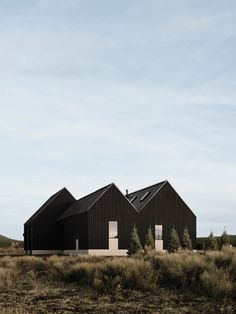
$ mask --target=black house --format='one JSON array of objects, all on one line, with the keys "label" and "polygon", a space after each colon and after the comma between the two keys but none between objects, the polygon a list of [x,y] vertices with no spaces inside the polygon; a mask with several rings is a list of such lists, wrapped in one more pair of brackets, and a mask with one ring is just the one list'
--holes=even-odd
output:
[{"label": "black house", "polygon": [[169,183],[168,180],[125,195],[118,189],[114,183],[108,185],[78,200],[75,199],[66,188],[64,188],[49,198],[24,225],[24,245],[27,254],[53,254],[58,253],[73,254],[112,255],[126,255],[131,233],[133,227],[136,226],[142,243],[144,242],[147,230],[151,225],[155,239],[156,250],[160,250],[167,249],[171,230],[174,226],[181,237],[185,228],[188,229],[194,249],[196,245],[196,217],[193,213]]}]

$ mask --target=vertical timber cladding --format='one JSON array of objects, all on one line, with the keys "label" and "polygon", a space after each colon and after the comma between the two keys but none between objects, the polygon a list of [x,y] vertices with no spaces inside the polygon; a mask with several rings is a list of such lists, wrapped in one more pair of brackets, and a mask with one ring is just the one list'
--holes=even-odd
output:
[{"label": "vertical timber cladding", "polygon": [[24,231],[23,235],[24,239],[24,250],[26,251],[28,248],[28,233],[27,235],[28,230],[26,226],[24,224]]},{"label": "vertical timber cladding", "polygon": [[138,231],[142,244],[144,244],[147,231],[148,227],[151,225],[154,236],[154,228],[155,224],[159,225],[163,225],[163,248],[167,250],[169,242],[171,230],[174,226],[177,231],[180,238],[182,238],[184,228],[187,228],[191,238],[193,247],[194,249],[196,246],[196,217],[185,203],[168,182],[160,189],[160,190],[145,206],[138,214]]},{"label": "vertical timber cladding", "polygon": [[137,212],[136,210],[114,184],[111,185],[111,186],[100,198],[88,211],[88,249],[108,249],[109,245],[109,232],[108,227],[109,221],[118,221],[118,249],[127,249],[130,241],[130,235],[135,222],[137,218]]},{"label": "vertical timber cladding", "polygon": [[88,247],[88,212],[86,211],[76,215],[65,218],[60,222],[63,224],[64,236],[64,250],[75,250],[76,248],[76,239],[79,239],[79,249],[87,249]]},{"label": "vertical timber cladding", "polygon": [[[26,222],[25,226],[27,231],[25,241],[27,249],[28,250],[61,250],[61,243],[60,230],[57,219],[75,200],[71,194],[64,188],[51,202],[47,204],[43,211],[38,214],[35,218],[32,215],[32,221]],[[27,247],[30,243],[30,248]]]},{"label": "vertical timber cladding", "polygon": [[32,226],[30,225],[26,226],[24,226],[24,250],[27,251],[32,251]]}]

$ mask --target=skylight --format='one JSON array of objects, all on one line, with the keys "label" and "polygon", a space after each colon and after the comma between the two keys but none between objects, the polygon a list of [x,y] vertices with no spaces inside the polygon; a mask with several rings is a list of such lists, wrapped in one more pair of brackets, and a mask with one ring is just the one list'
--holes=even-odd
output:
[{"label": "skylight", "polygon": [[130,201],[131,204],[137,197],[138,196],[134,196]]},{"label": "skylight", "polygon": [[140,200],[141,201],[142,201],[151,193],[149,191],[145,193]]}]

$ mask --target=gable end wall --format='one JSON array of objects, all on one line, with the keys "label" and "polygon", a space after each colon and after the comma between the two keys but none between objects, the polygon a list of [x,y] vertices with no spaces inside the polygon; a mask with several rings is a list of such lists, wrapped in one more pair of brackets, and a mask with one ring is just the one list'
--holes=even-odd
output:
[{"label": "gable end wall", "polygon": [[[71,194],[67,191],[62,191],[31,223],[24,226],[24,242],[25,250],[61,250],[61,240],[62,236],[60,227],[56,218],[60,217],[75,200]],[[31,229],[30,234],[28,233]]]},{"label": "gable end wall", "polygon": [[108,242],[109,234],[108,225],[109,221],[118,221],[118,249],[127,249],[129,244],[131,231],[137,218],[137,212],[125,197],[118,189],[114,184],[113,184],[90,209],[88,212],[88,243],[89,249],[108,249]]},{"label": "gable end wall", "polygon": [[142,243],[144,244],[147,231],[148,227],[151,225],[154,236],[154,225],[163,225],[163,248],[167,249],[169,244],[171,228],[175,227],[178,233],[180,238],[182,238],[184,228],[187,228],[192,240],[193,248],[197,247],[196,246],[196,217],[169,183],[167,182],[161,189],[139,213],[138,216],[138,232]]}]

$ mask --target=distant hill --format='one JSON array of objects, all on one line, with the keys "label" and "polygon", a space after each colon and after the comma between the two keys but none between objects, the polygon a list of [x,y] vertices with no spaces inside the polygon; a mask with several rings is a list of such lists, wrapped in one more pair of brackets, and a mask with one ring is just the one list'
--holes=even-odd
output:
[{"label": "distant hill", "polygon": [[15,240],[16,239],[11,239],[2,235],[0,235],[0,248],[10,247],[13,241],[14,242],[18,242],[21,246],[23,243],[23,241]]}]

